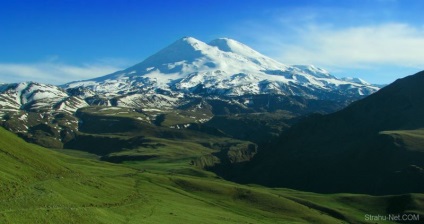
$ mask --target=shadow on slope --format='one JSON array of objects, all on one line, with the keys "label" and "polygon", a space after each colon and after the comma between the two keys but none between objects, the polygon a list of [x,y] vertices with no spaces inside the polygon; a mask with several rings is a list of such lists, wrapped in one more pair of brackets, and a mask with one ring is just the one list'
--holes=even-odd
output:
[{"label": "shadow on slope", "polygon": [[[227,178],[245,183],[258,183],[270,186],[278,186],[325,193],[338,192],[350,192],[374,194],[378,195],[417,192],[424,192],[424,148],[421,132],[415,130],[424,127],[424,89],[422,85],[424,81],[424,71],[399,80],[364,99],[353,103],[341,111],[328,115],[314,115],[293,126],[282,134],[279,139],[263,147],[251,162],[242,166],[234,167],[234,173],[228,171],[222,172],[230,167],[222,168],[216,167],[215,170],[221,170],[220,174]],[[400,134],[394,135],[401,130],[409,130]],[[411,150],[411,143],[414,150]]]}]

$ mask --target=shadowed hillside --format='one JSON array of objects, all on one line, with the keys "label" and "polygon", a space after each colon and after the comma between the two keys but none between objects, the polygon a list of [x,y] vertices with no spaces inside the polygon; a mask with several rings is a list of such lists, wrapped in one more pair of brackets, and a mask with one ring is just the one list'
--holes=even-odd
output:
[{"label": "shadowed hillside", "polygon": [[270,186],[286,187],[317,192],[348,192],[378,194],[376,195],[416,192],[424,192],[424,135],[420,128],[424,128],[424,71],[399,80],[364,99],[356,102],[341,111],[328,115],[313,115],[284,132],[277,141],[264,147],[252,162],[242,167],[237,167],[237,172],[222,172],[222,167],[214,168],[228,178],[246,183],[254,182]]}]

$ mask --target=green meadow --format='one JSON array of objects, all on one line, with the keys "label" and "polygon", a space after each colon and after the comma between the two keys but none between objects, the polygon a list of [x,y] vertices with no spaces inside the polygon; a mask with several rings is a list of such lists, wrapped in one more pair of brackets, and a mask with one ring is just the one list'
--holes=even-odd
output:
[{"label": "green meadow", "polygon": [[142,161],[130,161],[117,164],[100,161],[96,155],[81,151],[62,149],[54,150],[27,143],[11,133],[0,128],[0,223],[220,223],[375,223],[365,220],[365,215],[401,213],[414,213],[424,216],[424,196],[420,194],[413,194],[377,197],[365,195],[343,194],[319,194],[292,190],[249,185],[242,185],[223,180],[213,173],[206,171],[192,163],[193,155],[201,157],[205,152],[196,145],[184,142],[178,146],[176,142],[167,142],[157,149],[139,147],[137,152],[144,155],[149,154],[154,155]]}]

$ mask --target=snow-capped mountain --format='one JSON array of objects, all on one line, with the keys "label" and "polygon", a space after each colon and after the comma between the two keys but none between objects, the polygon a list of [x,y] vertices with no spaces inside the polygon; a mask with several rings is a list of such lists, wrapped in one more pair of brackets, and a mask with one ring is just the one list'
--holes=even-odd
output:
[{"label": "snow-capped mountain", "polygon": [[[173,114],[175,120],[182,120],[175,127],[187,127],[188,123],[204,123],[216,115],[286,111],[295,115],[300,115],[315,112],[330,113],[345,107],[351,102],[379,90],[379,88],[357,78],[339,79],[322,69],[309,65],[285,65],[259,53],[247,46],[232,39],[222,38],[214,40],[207,44],[191,37],[185,37],[175,42],[142,62],[124,70],[94,79],[69,83],[59,87],[31,82],[11,84],[0,84],[0,124],[7,129],[19,134],[29,141],[51,147],[59,148],[74,138],[83,122],[84,113],[80,109],[91,106],[88,110],[103,115],[118,116],[116,110],[124,109],[121,113],[135,112],[137,121],[155,125],[156,117],[160,115]],[[101,109],[95,106],[111,107]]]},{"label": "snow-capped mountain", "polygon": [[0,114],[3,114],[8,111],[15,112],[20,110],[36,112],[34,111],[56,111],[74,113],[77,109],[88,105],[83,99],[69,95],[62,89],[56,86],[42,84],[31,82],[22,82],[24,83],[6,84],[0,86]]},{"label": "snow-capped mountain", "polygon": [[0,124],[7,129],[18,134],[26,140],[46,146],[58,148],[62,147],[62,142],[73,138],[74,134],[78,128],[78,118],[74,116],[75,112],[80,108],[88,106],[88,104],[84,99],[70,95],[63,89],[56,86],[42,84],[31,82],[25,82],[21,83],[9,84],[0,85]]},{"label": "snow-capped mountain", "polygon": [[94,79],[73,82],[60,87],[29,82],[13,84],[0,84],[0,115],[4,120],[4,115],[34,112],[39,112],[51,114],[58,113],[74,114],[78,109],[92,105],[115,106],[133,108],[148,108],[165,109],[206,107],[214,114],[219,114],[281,110],[287,110],[302,114],[317,111],[327,113],[343,107],[353,101],[380,89],[358,78],[350,78],[338,79],[322,69],[309,65],[285,65],[259,53],[247,46],[232,39],[224,38],[213,40],[208,44],[191,37],[184,37],[138,64],[124,70]]},{"label": "snow-capped mountain", "polygon": [[341,96],[353,96],[368,95],[380,89],[365,82],[360,82],[355,79],[338,79],[322,69],[309,65],[300,65],[288,66],[263,55],[247,46],[232,39],[224,38],[213,40],[208,44],[191,37],[184,37],[138,64],[126,69],[98,78],[70,83],[62,86],[69,91],[82,88],[90,90],[92,95],[101,95],[107,98],[137,93],[153,93],[159,90],[169,92],[212,96],[236,96],[266,94],[274,94],[290,96],[300,96],[310,99],[329,99]]}]

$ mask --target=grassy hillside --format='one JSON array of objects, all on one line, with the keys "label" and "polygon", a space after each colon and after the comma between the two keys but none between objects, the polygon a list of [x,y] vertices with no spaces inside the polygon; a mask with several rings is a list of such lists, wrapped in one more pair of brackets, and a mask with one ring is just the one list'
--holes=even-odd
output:
[{"label": "grassy hillside", "polygon": [[135,187],[137,182],[134,178],[126,177],[136,171],[121,167],[90,160],[71,157],[34,145],[27,143],[10,133],[0,128],[0,158],[2,162],[0,166],[1,183],[0,188],[0,223],[41,223],[78,222],[82,220],[86,222],[112,221],[116,220],[113,213],[105,212],[105,208],[127,203],[140,195]]},{"label": "grassy hillside", "polygon": [[[164,155],[142,162],[132,161],[119,165],[92,160],[97,157],[84,152],[68,150],[51,150],[27,143],[7,131],[0,129],[0,179],[0,223],[367,223],[364,219],[364,214],[379,214],[412,212],[424,215],[424,196],[418,194],[378,197],[344,194],[323,195],[283,189],[273,189],[256,186],[241,185],[222,180],[213,174],[181,161],[184,154],[173,156],[170,152],[162,151]],[[184,169],[188,172],[180,172]]]},{"label": "grassy hillside", "polygon": [[417,129],[415,130],[405,130],[383,131],[379,134],[388,135],[392,137],[394,142],[400,147],[413,151],[424,152],[424,129]]}]

